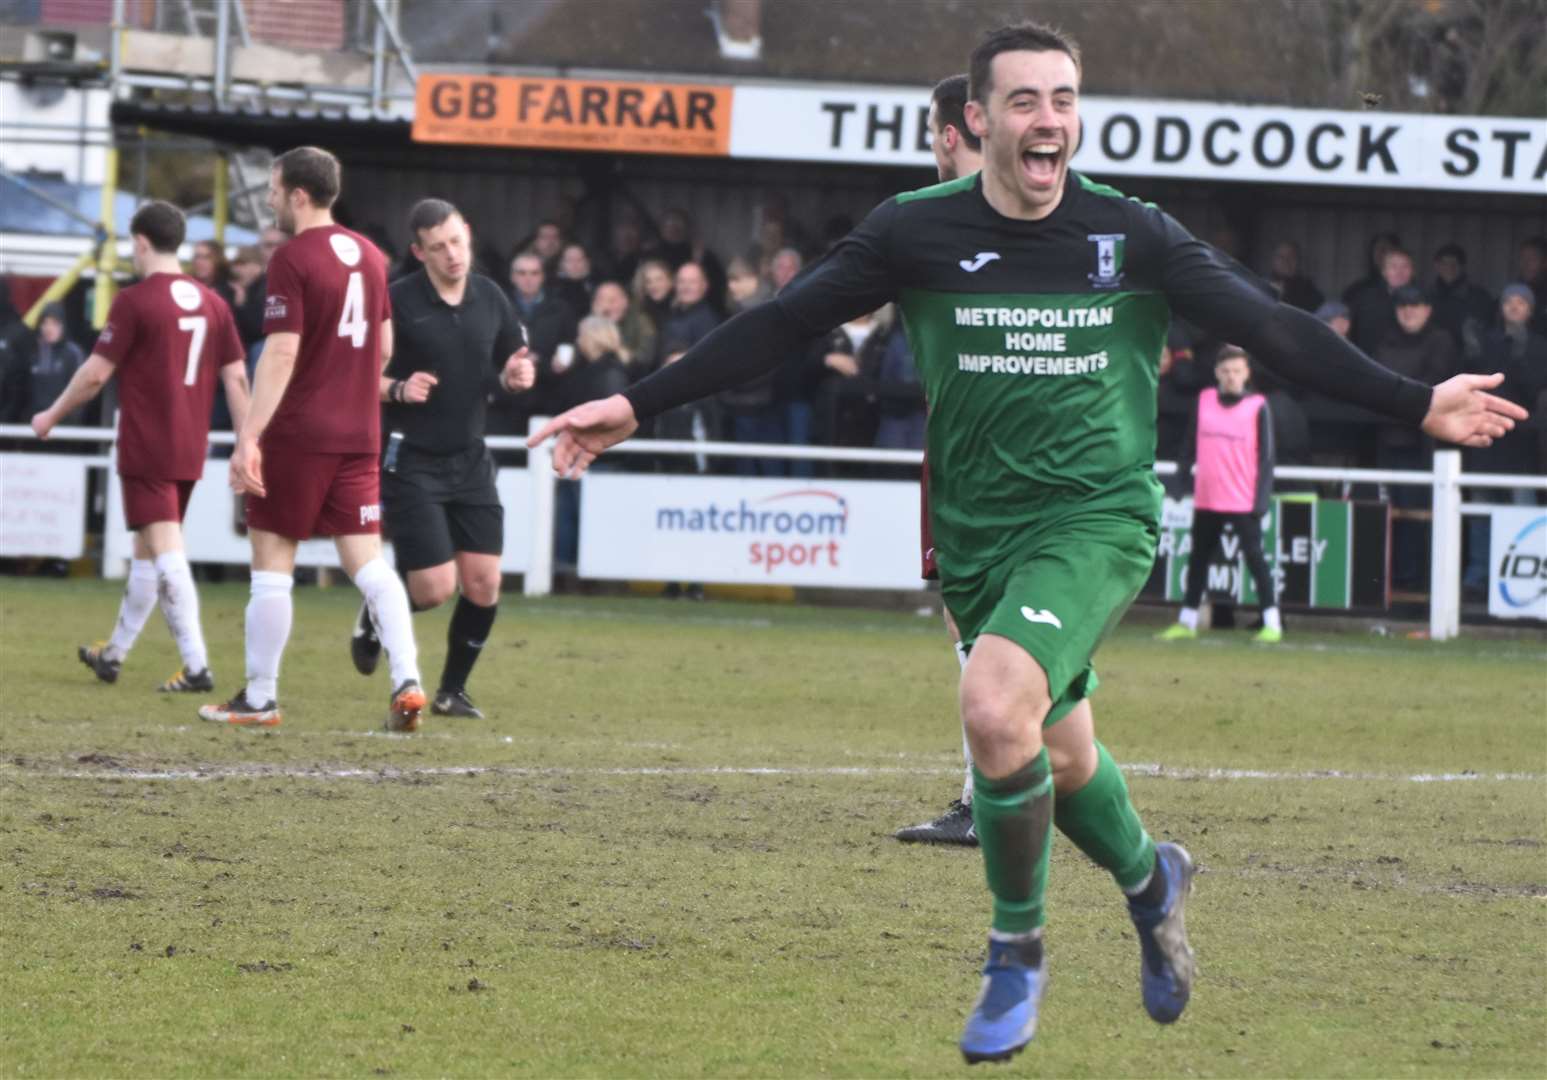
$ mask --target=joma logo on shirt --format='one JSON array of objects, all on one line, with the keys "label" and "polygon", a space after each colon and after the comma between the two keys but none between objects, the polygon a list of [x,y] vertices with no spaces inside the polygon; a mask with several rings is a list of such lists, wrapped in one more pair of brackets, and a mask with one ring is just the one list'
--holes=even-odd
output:
[{"label": "joma logo on shirt", "polygon": [[284,319],[287,314],[286,298],[278,296],[268,296],[266,300],[265,319]]},{"label": "joma logo on shirt", "polygon": [[363,505],[360,508],[360,525],[364,525],[380,521],[380,503],[375,504]]}]

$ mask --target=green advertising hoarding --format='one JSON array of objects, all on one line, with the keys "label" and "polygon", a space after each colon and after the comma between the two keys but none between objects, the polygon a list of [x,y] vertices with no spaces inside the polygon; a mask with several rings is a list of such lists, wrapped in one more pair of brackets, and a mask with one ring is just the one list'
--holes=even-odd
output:
[{"label": "green advertising hoarding", "polygon": [[[1311,495],[1287,494],[1274,497],[1263,523],[1265,556],[1278,584],[1280,604],[1291,607],[1338,610],[1388,607],[1388,512],[1385,504],[1323,499]],[[1183,600],[1191,549],[1191,500],[1167,500],[1163,512],[1155,578],[1149,591],[1170,603]],[[1240,550],[1240,538],[1228,527],[1208,565],[1207,593],[1248,606],[1258,605],[1257,592]]]}]

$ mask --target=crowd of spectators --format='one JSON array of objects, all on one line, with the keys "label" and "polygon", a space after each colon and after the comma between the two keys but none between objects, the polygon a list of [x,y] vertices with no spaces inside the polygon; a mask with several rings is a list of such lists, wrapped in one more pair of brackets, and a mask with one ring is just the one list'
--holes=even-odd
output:
[{"label": "crowd of spectators", "polygon": [[[725,259],[701,242],[686,211],[672,209],[653,220],[629,213],[611,224],[607,244],[594,248],[567,234],[556,220],[544,220],[519,241],[503,266],[486,247],[482,270],[504,284],[526,328],[539,370],[538,386],[528,393],[492,402],[491,434],[525,435],[530,416],[552,413],[587,398],[598,386],[625,386],[676,360],[730,316],[773,296],[823,251],[798,246],[780,217],[769,217],[745,250]],[[655,419],[648,434],[664,438],[762,443],[923,448],[924,394],[900,321],[889,306],[816,341],[767,378]],[[749,475],[811,475],[811,465],[774,459],[738,459],[725,467]],[[710,469],[708,458],[699,457],[690,467]],[[614,330],[604,339],[598,329],[603,321]],[[605,378],[590,370],[605,364]],[[415,269],[405,260],[399,272]]]}]

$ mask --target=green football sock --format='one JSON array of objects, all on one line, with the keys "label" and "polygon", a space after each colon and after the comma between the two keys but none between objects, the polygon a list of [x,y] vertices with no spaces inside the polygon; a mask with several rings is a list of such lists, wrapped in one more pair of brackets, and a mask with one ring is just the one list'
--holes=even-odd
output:
[{"label": "green football sock", "polygon": [[1043,926],[1045,898],[1052,833],[1053,795],[1048,755],[1044,747],[1030,763],[1005,778],[988,779],[973,765],[974,794],[971,809],[983,856],[988,886],[993,896],[993,929],[1005,933],[1025,933]]},{"label": "green football sock", "polygon": [[1055,800],[1054,823],[1076,846],[1098,865],[1109,871],[1125,891],[1140,885],[1155,867],[1155,845],[1146,832],[1131,801],[1124,777],[1105,747],[1097,740],[1098,765],[1091,779],[1080,790]]}]

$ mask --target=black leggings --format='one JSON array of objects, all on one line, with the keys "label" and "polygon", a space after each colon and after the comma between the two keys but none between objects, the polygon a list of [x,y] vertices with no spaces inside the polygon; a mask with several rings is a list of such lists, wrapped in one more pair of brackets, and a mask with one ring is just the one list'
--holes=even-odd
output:
[{"label": "black leggings", "polygon": [[1259,515],[1253,514],[1230,514],[1195,510],[1191,532],[1192,546],[1188,567],[1184,606],[1195,609],[1200,605],[1206,585],[1209,560],[1220,541],[1225,525],[1231,525],[1241,544],[1242,550],[1255,583],[1261,608],[1265,609],[1276,606],[1274,582],[1263,553],[1263,540]]}]

